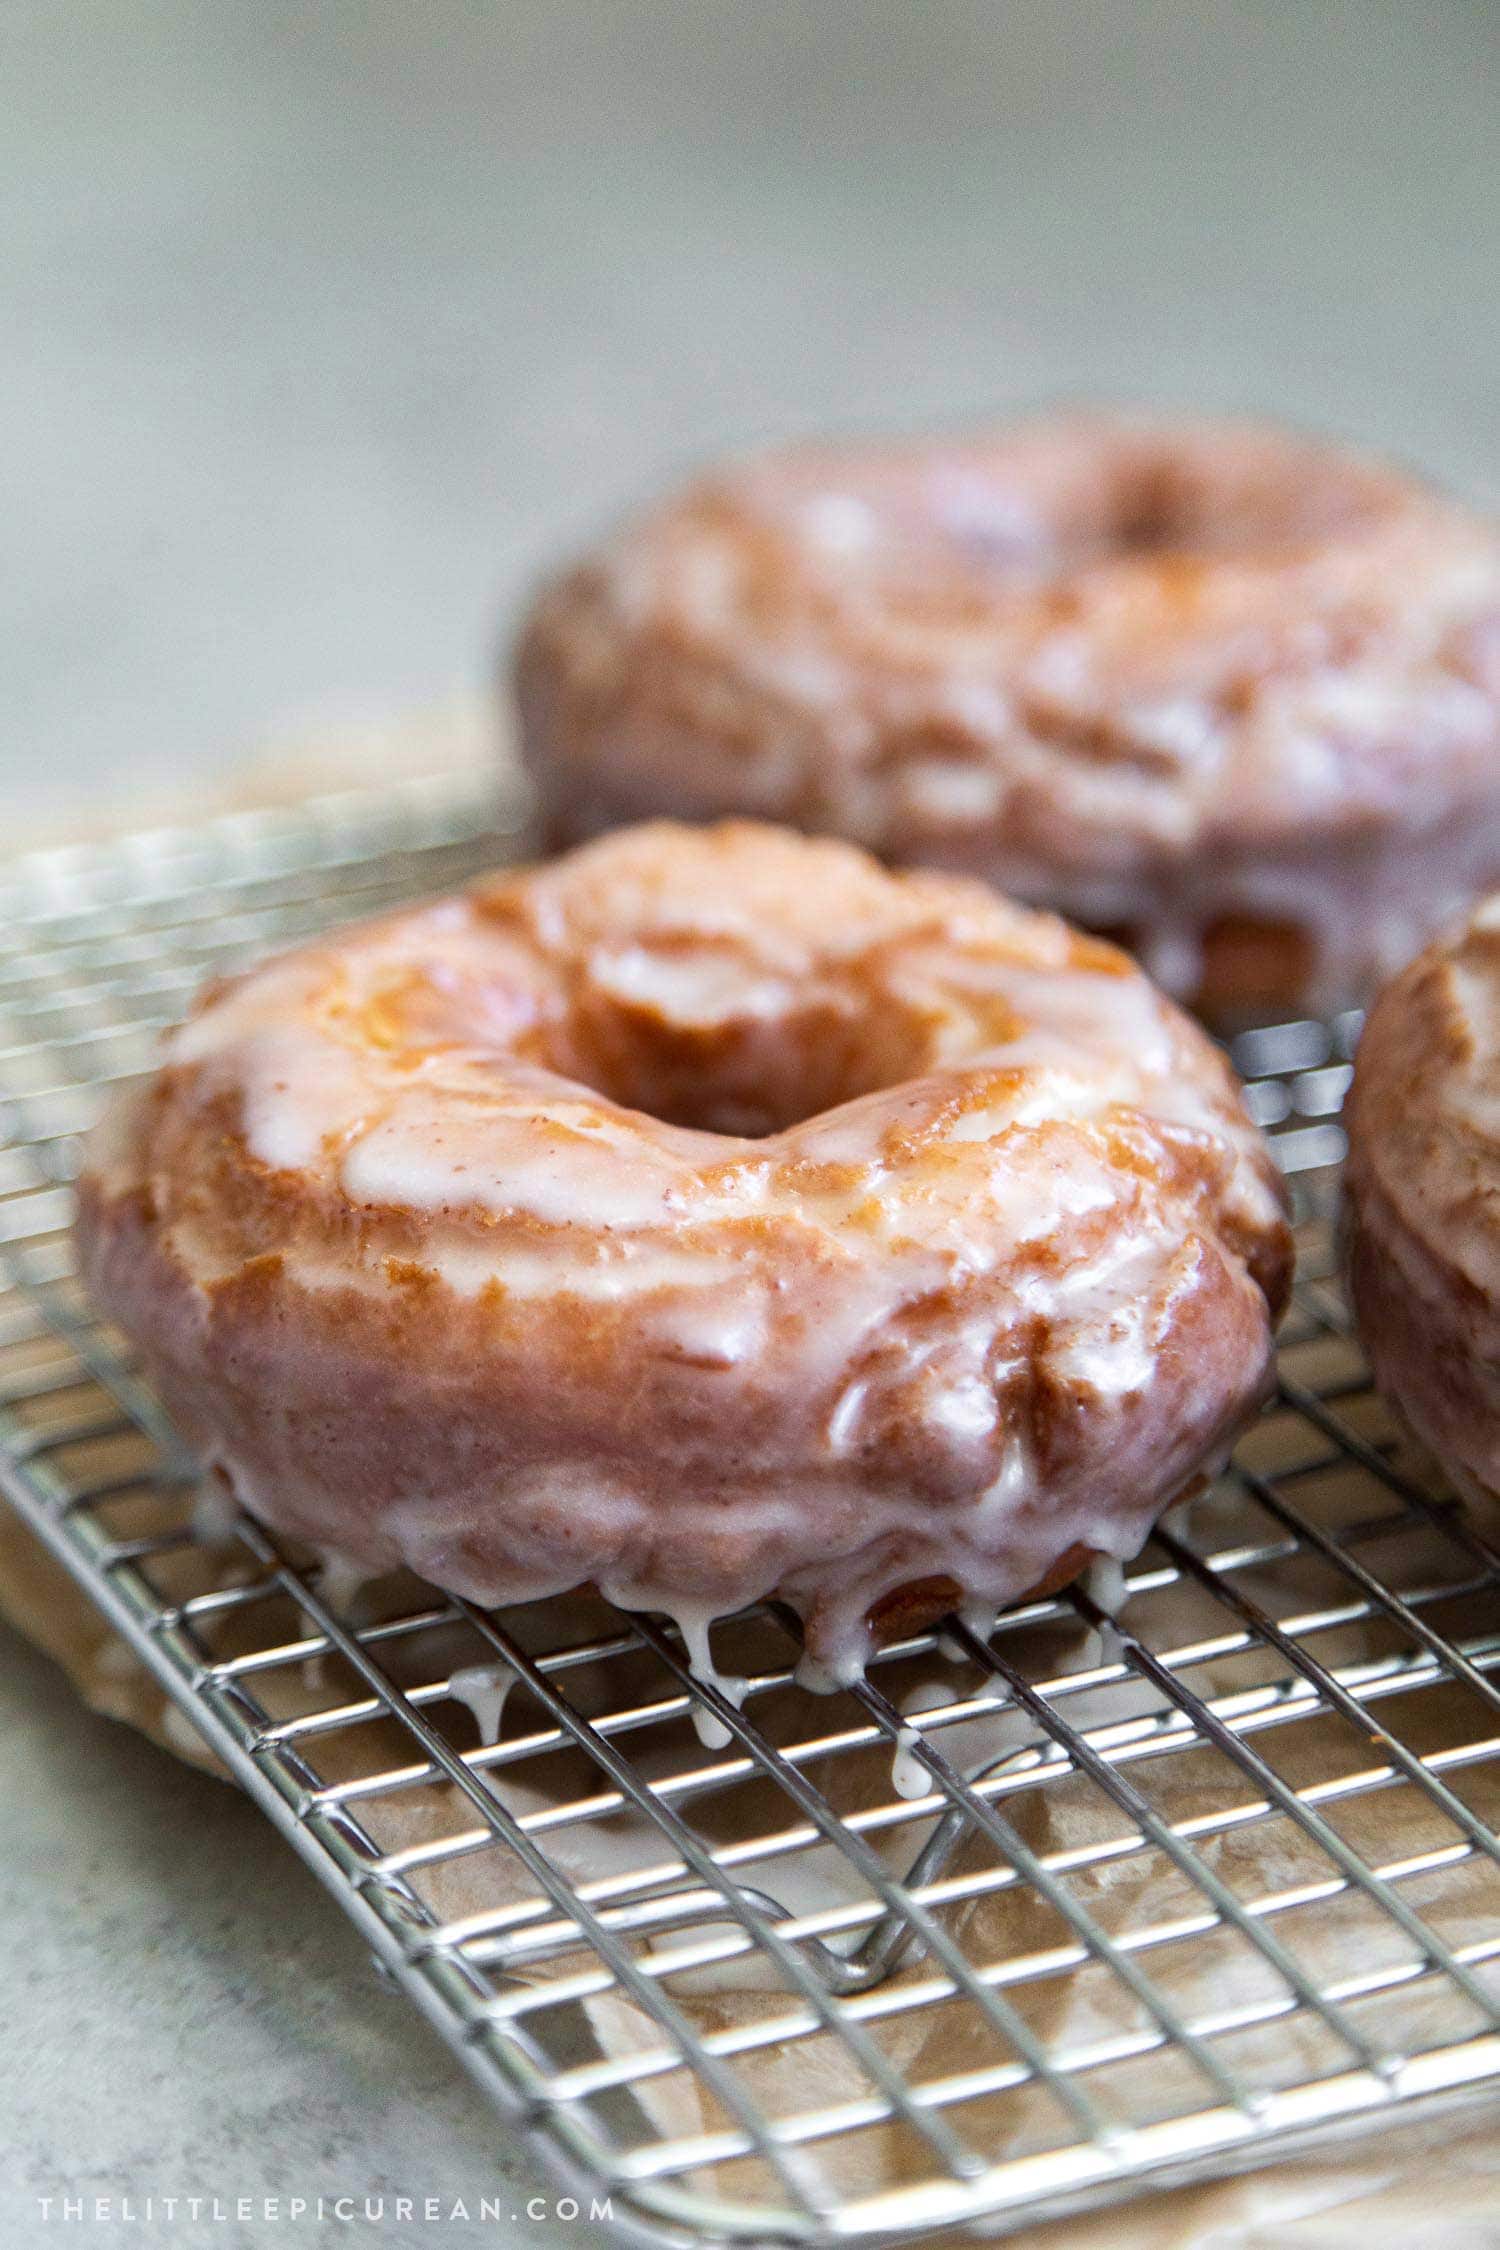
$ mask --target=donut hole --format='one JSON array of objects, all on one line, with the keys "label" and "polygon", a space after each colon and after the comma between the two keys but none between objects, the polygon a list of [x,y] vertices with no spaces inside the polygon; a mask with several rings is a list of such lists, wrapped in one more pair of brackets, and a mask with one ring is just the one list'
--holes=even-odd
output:
[{"label": "donut hole", "polygon": [[[1225,539],[1224,517],[1204,506],[1208,495],[1172,460],[1143,463],[1121,478],[1106,492],[1100,541],[1109,551],[1127,556],[1165,552],[1196,552]],[[1242,541],[1246,526],[1237,526]]]},{"label": "donut hole", "polygon": [[1289,991],[1308,990],[1316,971],[1316,950],[1310,931],[1287,922],[1275,922],[1244,915],[1224,914],[1210,923],[1203,934],[1200,1006],[1223,1009],[1233,995],[1233,1004],[1244,1012],[1277,1008]]},{"label": "donut hole", "polygon": [[1097,523],[1081,522],[1074,532],[1079,547],[1095,542],[1110,555],[1208,557],[1234,553],[1281,553],[1348,529],[1370,515],[1375,493],[1358,465],[1336,464],[1283,447],[1203,451],[1187,445],[1125,458],[1103,479]]},{"label": "donut hole", "polygon": [[[1311,932],[1292,923],[1227,913],[1211,919],[1188,937],[1186,965],[1192,973],[1170,982],[1176,995],[1205,1014],[1222,1032],[1242,1019],[1251,1020],[1287,1005],[1287,995],[1309,989],[1316,971],[1316,951]],[[1151,927],[1117,923],[1104,933],[1126,950],[1151,960],[1158,940]],[[1154,973],[1161,979],[1165,972],[1153,962]]]},{"label": "donut hole", "polygon": [[573,994],[564,1033],[565,1047],[553,1064],[613,1101],[676,1126],[742,1137],[761,1137],[785,1130],[834,1107],[921,1074],[932,1058],[930,1018],[890,995],[862,990],[853,977],[797,978],[756,967],[733,948],[718,949],[700,939],[680,947],[632,945],[593,959]]},{"label": "donut hole", "polygon": [[1276,558],[1368,525],[1392,504],[1391,480],[1384,471],[1356,460],[1332,459],[1316,447],[1260,432],[1183,432],[1166,439],[1143,431],[1076,430],[1021,437],[971,457],[959,472],[943,457],[929,462],[924,478],[902,492],[891,486],[871,505],[887,532],[882,566],[893,581],[910,579],[913,610],[962,607],[959,580],[973,577],[969,600],[983,602],[983,583],[1010,576],[1048,578],[1117,564],[1208,561],[1229,556]]},{"label": "donut hole", "polygon": [[1249,524],[1229,525],[1209,497],[1176,460],[1164,458],[1121,465],[1101,465],[1094,476],[1070,476],[1052,489],[1023,477],[1008,488],[1002,471],[991,491],[975,490],[960,507],[945,509],[940,527],[959,566],[990,572],[1052,573],[1105,562],[1157,555],[1191,555],[1249,544]]}]

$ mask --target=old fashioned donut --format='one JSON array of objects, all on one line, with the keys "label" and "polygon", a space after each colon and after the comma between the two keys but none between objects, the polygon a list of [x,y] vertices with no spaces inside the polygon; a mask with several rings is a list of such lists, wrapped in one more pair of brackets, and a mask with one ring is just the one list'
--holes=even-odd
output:
[{"label": "old fashioned donut", "polygon": [[1364,1029],[1346,1112],[1350,1147],[1345,1179],[1345,1244],[1352,1300],[1375,1378],[1461,1489],[1471,1497],[1500,1496],[1500,894],[1482,903],[1465,925],[1430,946],[1383,990]]},{"label": "old fashioned donut", "polygon": [[374,1571],[400,1564],[488,1605],[595,1583],[624,1607],[670,1611],[701,1650],[704,1622],[777,1589],[804,1614],[811,1653],[838,1673],[861,1661],[872,1611],[917,1587],[929,1617],[956,1599],[1002,1603],[1095,1553],[1133,1554],[1160,1509],[1216,1461],[1263,1391],[1289,1248],[1275,1170],[1217,1050],[1117,951],[955,877],[889,874],[858,850],[748,823],[696,831],[663,822],[330,937],[212,991],[165,1045],[159,1070],[99,1127],[88,1151],[77,1226],[95,1295],[138,1344],[172,1411],[248,1507],[275,1526]]},{"label": "old fashioned donut", "polygon": [[649,512],[543,591],[521,633],[515,669],[524,748],[553,840],[566,842],[645,815],[749,814],[843,835],[898,863],[955,867],[1122,939],[1174,994],[1219,1014],[1341,1006],[1364,993],[1500,875],[1500,536],[1395,470],[1269,428],[1077,418],[958,440],[776,454],[711,475]]}]

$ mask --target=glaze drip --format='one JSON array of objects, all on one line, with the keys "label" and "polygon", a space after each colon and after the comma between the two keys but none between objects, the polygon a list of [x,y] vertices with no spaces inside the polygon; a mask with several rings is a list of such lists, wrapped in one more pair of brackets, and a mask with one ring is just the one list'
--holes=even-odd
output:
[{"label": "glaze drip", "polygon": [[915,1801],[931,1793],[936,1785],[916,1754],[921,1740],[920,1732],[914,1727],[904,1726],[898,1731],[892,1764],[892,1787],[896,1795],[905,1801]]},{"label": "glaze drip", "polygon": [[502,1659],[459,1669],[449,1678],[448,1691],[453,1699],[468,1708],[475,1720],[483,1747],[492,1747],[499,1743],[505,1706],[517,1676],[512,1667]]}]

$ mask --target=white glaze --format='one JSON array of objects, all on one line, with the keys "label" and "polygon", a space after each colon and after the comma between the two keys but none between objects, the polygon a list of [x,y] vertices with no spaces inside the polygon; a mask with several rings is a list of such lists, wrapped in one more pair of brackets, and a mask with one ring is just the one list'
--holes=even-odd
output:
[{"label": "white glaze", "polygon": [[221,1475],[210,1467],[203,1474],[195,1487],[191,1513],[192,1535],[197,1542],[210,1547],[226,1544],[232,1540],[240,1510],[232,1489]]},{"label": "white glaze", "polygon": [[892,1787],[896,1795],[906,1801],[914,1801],[928,1795],[936,1788],[933,1779],[916,1754],[921,1742],[920,1732],[912,1726],[903,1726],[897,1733],[892,1762]]},{"label": "white glaze", "polygon": [[[737,1709],[741,1708],[750,1682],[741,1676],[721,1674],[713,1663],[710,1629],[722,1612],[717,1603],[692,1603],[680,1595],[641,1585],[609,1585],[601,1589],[616,1606],[626,1610],[664,1613],[671,1618],[683,1640],[692,1676],[712,1688]],[[691,1697],[688,1715],[702,1745],[711,1751],[725,1748],[734,1738],[728,1726],[706,1705]]]},{"label": "white glaze", "polygon": [[501,1658],[483,1664],[460,1668],[451,1675],[448,1684],[449,1696],[469,1709],[477,1724],[482,1746],[491,1747],[499,1743],[505,1706],[517,1676],[512,1667]]},{"label": "white glaze", "polygon": [[327,1553],[321,1559],[318,1580],[318,1595],[334,1613],[349,1613],[365,1586],[371,1583],[374,1575],[367,1566],[338,1553]]},{"label": "white glaze", "polygon": [[1083,1582],[1089,1598],[1111,1621],[1119,1617],[1128,1597],[1128,1584],[1123,1563],[1114,1556],[1100,1556],[1086,1568]]}]

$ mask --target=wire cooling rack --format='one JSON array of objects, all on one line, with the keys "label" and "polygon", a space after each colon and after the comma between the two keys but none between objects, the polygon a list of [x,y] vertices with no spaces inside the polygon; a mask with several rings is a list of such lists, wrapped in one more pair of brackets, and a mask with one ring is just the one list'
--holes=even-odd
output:
[{"label": "wire cooling rack", "polygon": [[1500,2078],[1500,1555],[1397,1436],[1351,1340],[1329,1248],[1353,1022],[1287,1024],[1243,1039],[1236,1054],[1295,1188],[1302,1262],[1274,1403],[1213,1493],[1174,1514],[1115,1588],[1092,1586],[1006,1613],[987,1637],[956,1623],[883,1650],[863,1687],[817,1697],[796,1684],[796,1624],[773,1605],[717,1629],[730,1694],[699,1683],[673,1630],[583,1597],[488,1615],[406,1580],[359,1588],[251,1524],[207,1517],[170,1428],[76,1285],[67,1229],[79,1136],[204,975],[337,919],[454,883],[503,854],[504,807],[443,782],[19,860],[0,873],[0,1479],[12,1504],[128,1641],[184,1716],[334,1892],[376,1957],[579,2193],[606,2199],[618,2230],[657,2243],[895,2240],[978,2219],[995,2232],[1166,2182],[1264,2161],[1324,2134],[1492,2088]]}]

